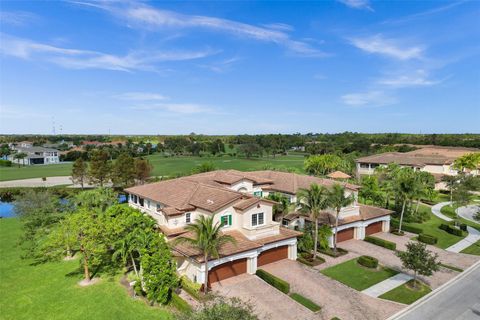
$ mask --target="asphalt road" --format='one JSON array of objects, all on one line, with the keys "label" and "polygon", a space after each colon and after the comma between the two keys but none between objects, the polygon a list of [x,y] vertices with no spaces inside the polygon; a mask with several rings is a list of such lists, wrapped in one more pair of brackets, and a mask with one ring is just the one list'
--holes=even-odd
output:
[{"label": "asphalt road", "polygon": [[392,319],[401,320],[480,320],[480,265],[478,262],[475,267],[462,274],[453,282],[446,286],[411,308],[406,312]]}]

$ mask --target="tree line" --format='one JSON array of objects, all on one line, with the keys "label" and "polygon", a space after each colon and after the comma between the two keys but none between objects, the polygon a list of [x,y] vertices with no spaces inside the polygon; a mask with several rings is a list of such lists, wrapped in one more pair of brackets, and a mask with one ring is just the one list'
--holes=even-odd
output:
[{"label": "tree line", "polygon": [[92,151],[88,163],[79,157],[73,164],[71,174],[73,183],[78,184],[83,188],[86,183],[102,187],[106,184],[110,182],[116,187],[123,188],[133,185],[137,183],[142,184],[150,177],[153,168],[148,159],[140,158],[133,158],[129,153],[123,153],[119,155],[115,161],[110,160],[108,152],[101,149]]}]

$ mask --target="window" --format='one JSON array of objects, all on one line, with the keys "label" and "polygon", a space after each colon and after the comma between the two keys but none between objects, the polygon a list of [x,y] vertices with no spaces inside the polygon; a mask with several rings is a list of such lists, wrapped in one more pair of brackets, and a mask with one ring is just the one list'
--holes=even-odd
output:
[{"label": "window", "polygon": [[263,225],[264,223],[264,213],[262,212],[260,213],[252,214],[252,226],[256,226]]},{"label": "window", "polygon": [[161,206],[158,202],[156,205],[156,210],[159,211],[161,210]]},{"label": "window", "polygon": [[150,208],[150,200],[147,200],[147,208]]},{"label": "window", "polygon": [[187,224],[191,223],[191,213],[186,213],[185,218],[186,218],[186,222]]},{"label": "window", "polygon": [[252,194],[257,197],[262,197],[263,194],[262,191],[256,191]]},{"label": "window", "polygon": [[222,227],[227,226],[231,226],[232,224],[232,215],[223,215],[225,216],[221,216],[220,221]]},{"label": "window", "polygon": [[140,206],[142,206],[143,208],[144,204],[144,199],[139,197],[139,202]]},{"label": "window", "polygon": [[288,227],[289,223],[289,221],[285,219],[282,220],[282,224],[284,227]]}]

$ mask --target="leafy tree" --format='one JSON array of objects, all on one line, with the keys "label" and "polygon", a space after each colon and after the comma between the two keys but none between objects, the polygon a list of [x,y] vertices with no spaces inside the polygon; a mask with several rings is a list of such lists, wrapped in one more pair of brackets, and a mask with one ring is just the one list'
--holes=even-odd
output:
[{"label": "leafy tree", "polygon": [[305,228],[302,235],[298,238],[298,242],[297,247],[300,252],[304,252],[311,253],[311,252],[314,248],[314,240],[312,236],[312,232],[311,228]]},{"label": "leafy tree", "polygon": [[148,159],[137,158],[136,160],[135,158],[135,178],[140,184],[144,184],[146,180],[150,177],[153,168]]},{"label": "leafy tree", "polygon": [[316,184],[312,184],[309,189],[300,189],[297,193],[297,204],[300,208],[300,211],[310,216],[314,223],[314,260],[317,256],[318,232],[318,228],[319,218],[323,209],[324,211],[328,206],[328,190],[324,186],[320,186]]},{"label": "leafy tree", "polygon": [[75,197],[74,202],[77,207],[82,208],[99,213],[105,212],[108,208],[118,202],[117,194],[113,190],[109,188],[99,188],[91,190],[85,191],[80,193]]},{"label": "leafy tree", "polygon": [[208,146],[210,152],[214,155],[225,152],[225,146],[222,140],[220,139],[215,139],[215,140],[211,142]]},{"label": "leafy tree", "polygon": [[[193,238],[181,236],[177,237],[174,241],[174,244],[178,244],[185,243],[198,249],[203,254],[204,260],[204,264],[208,266],[208,262],[211,257],[218,258],[219,256],[219,252],[224,245],[228,243],[236,244],[236,240],[232,236],[221,233],[221,226],[218,222],[214,224],[214,216],[208,216],[208,217],[201,215],[194,223],[186,226],[185,229],[193,234]],[[204,291],[207,294],[208,286],[208,267],[205,272]]]},{"label": "leafy tree", "polygon": [[244,302],[238,298],[234,298],[226,299],[222,297],[217,297],[214,301],[203,305],[201,309],[193,313],[176,314],[176,320],[258,320],[258,318],[254,312],[254,307],[250,303]]},{"label": "leafy tree", "polygon": [[255,143],[249,143],[245,144],[239,145],[237,149],[239,153],[244,155],[246,158],[250,158],[253,156],[260,156],[263,154],[263,150],[261,146]]},{"label": "leafy tree", "polygon": [[275,222],[276,221],[280,221],[284,214],[288,213],[292,206],[288,197],[283,194],[275,192],[276,193],[270,193],[267,198],[270,200],[277,202],[273,207],[273,212]]},{"label": "leafy tree", "polygon": [[216,168],[212,162],[205,162],[198,165],[192,170],[192,172],[193,174],[202,173],[208,172],[216,170]]},{"label": "leafy tree", "polygon": [[454,162],[454,166],[453,164],[454,169],[459,170],[457,171],[463,172],[466,170],[475,170],[479,168],[480,168],[480,153],[469,153],[457,158]]},{"label": "leafy tree", "polygon": [[339,184],[334,184],[328,195],[328,205],[334,209],[336,213],[335,218],[334,246],[334,252],[337,253],[337,243],[338,225],[340,212],[342,208],[351,205],[355,200],[354,193],[346,197],[346,192],[344,187]]},{"label": "leafy tree", "polygon": [[[13,157],[14,157],[14,159],[18,160],[22,160],[22,165],[25,166],[25,161],[24,161],[27,156],[28,156],[27,153],[23,152],[17,152],[19,153],[15,153]],[[18,161],[18,167],[20,167],[20,161]]]},{"label": "leafy tree", "polygon": [[112,168],[112,173],[111,175],[113,184],[118,187],[125,188],[134,184],[135,182],[135,163],[133,157],[126,153],[121,153],[115,161]]},{"label": "leafy tree", "polygon": [[427,276],[431,276],[433,272],[438,271],[439,267],[438,254],[432,252],[426,249],[426,245],[422,243],[418,242],[410,242],[406,244],[407,251],[397,251],[396,255],[401,259],[404,268],[414,271],[414,288],[417,288],[417,274]]},{"label": "leafy tree", "polygon": [[384,199],[383,195],[382,195],[377,177],[373,175],[362,176],[361,183],[362,188],[359,191],[359,197],[364,199],[365,204],[369,199],[373,204],[383,203]]},{"label": "leafy tree", "polygon": [[317,176],[324,176],[334,171],[339,170],[345,171],[351,173],[352,169],[351,165],[346,161],[339,156],[334,154],[326,154],[320,155],[311,156],[306,159],[304,163],[304,167],[307,173]]},{"label": "leafy tree", "polygon": [[462,206],[466,206],[471,200],[472,196],[468,189],[462,184],[458,184],[460,185],[457,185],[453,192],[453,204],[458,208]]},{"label": "leafy tree", "polygon": [[320,248],[325,250],[329,248],[329,239],[332,235],[333,233],[330,227],[329,226],[324,224],[325,225],[320,226],[320,227],[318,231],[318,240]]},{"label": "leafy tree", "polygon": [[414,213],[417,214],[420,204],[420,200],[426,198],[431,197],[435,189],[435,179],[433,175],[427,172],[421,171],[416,171],[414,172],[416,182],[415,184],[414,196],[417,200],[416,208]]},{"label": "leafy tree", "polygon": [[375,169],[375,175],[379,182],[380,188],[385,195],[385,208],[389,209],[389,202],[391,195],[395,192],[394,186],[394,182],[398,173],[400,166],[393,163],[391,163],[386,166],[380,166]]},{"label": "leafy tree", "polygon": [[166,304],[170,301],[172,292],[178,285],[178,279],[176,273],[176,264],[171,255],[171,252],[162,234],[158,233],[150,244],[149,247],[142,250],[141,262],[142,268],[142,284],[147,294],[147,298],[151,303],[156,302],[163,304]]},{"label": "leafy tree", "polygon": [[74,163],[72,167],[71,179],[74,184],[80,184],[82,189],[84,188],[84,183],[86,182],[88,174],[88,168],[87,164],[82,158],[78,158]]},{"label": "leafy tree", "polygon": [[90,182],[93,184],[98,184],[101,188],[107,182],[110,176],[111,172],[111,164],[109,160],[109,154],[104,150],[100,150],[96,149],[91,152],[90,157],[89,168],[88,173]]},{"label": "leafy tree", "polygon": [[453,202],[453,191],[455,187],[459,181],[459,177],[458,176],[454,176],[444,175],[442,178],[442,180],[445,184],[450,194],[450,202]]}]

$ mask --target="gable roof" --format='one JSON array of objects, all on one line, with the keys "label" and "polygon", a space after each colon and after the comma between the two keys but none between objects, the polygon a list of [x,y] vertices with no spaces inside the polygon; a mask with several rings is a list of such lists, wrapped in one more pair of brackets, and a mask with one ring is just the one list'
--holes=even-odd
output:
[{"label": "gable roof", "polygon": [[341,171],[335,171],[331,173],[326,176],[333,179],[347,179],[351,178],[351,176]]}]

